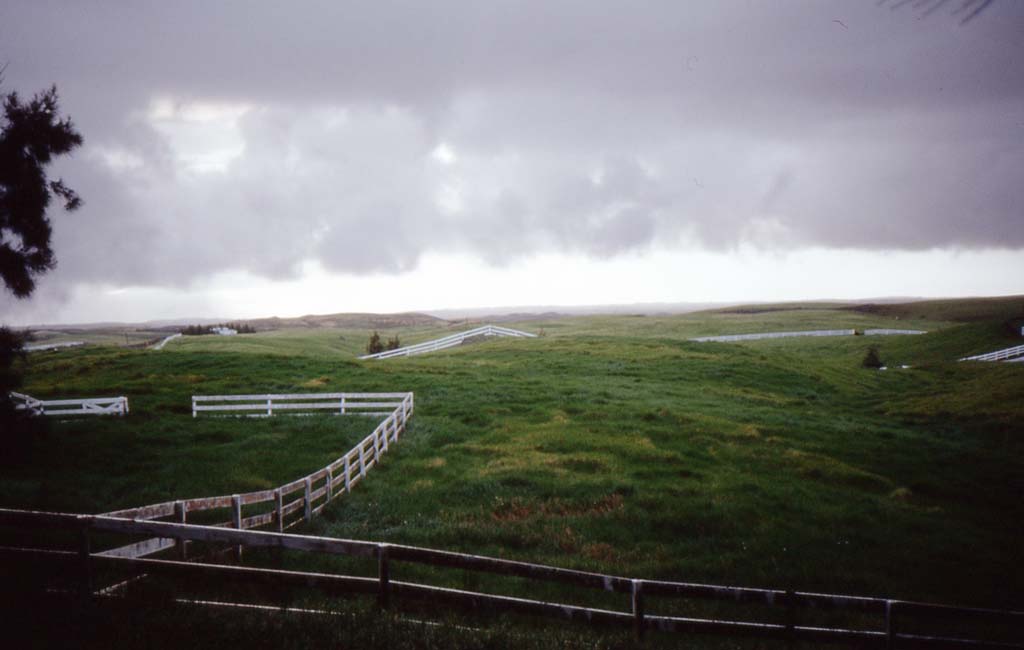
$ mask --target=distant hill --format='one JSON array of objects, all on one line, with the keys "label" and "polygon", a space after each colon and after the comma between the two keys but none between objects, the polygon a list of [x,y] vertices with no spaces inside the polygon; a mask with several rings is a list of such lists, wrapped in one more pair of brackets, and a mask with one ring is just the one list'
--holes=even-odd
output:
[{"label": "distant hill", "polygon": [[984,298],[968,298],[925,300],[907,303],[887,304],[869,303],[845,306],[842,309],[903,319],[917,319],[967,322],[1016,319],[1024,317],[1024,295]]},{"label": "distant hill", "polygon": [[359,329],[385,329],[399,327],[426,326],[442,326],[447,324],[447,320],[426,314],[412,312],[393,314],[347,313],[324,315],[309,315],[292,318],[281,318],[275,317],[258,319],[234,320],[254,326],[257,330],[265,330],[289,328],[336,328]]},{"label": "distant hill", "polygon": [[424,326],[444,326],[448,324],[447,320],[421,313],[376,314],[366,313],[340,313],[323,315],[310,315],[288,318],[273,317],[250,319],[228,318],[217,319],[205,318],[189,318],[131,323],[106,322],[102,323],[32,326],[24,329],[65,333],[80,333],[110,331],[120,332],[134,330],[156,332],[175,332],[188,325],[214,325],[229,322],[250,325],[259,331],[289,328],[312,328],[384,329],[399,327]]},{"label": "distant hill", "polygon": [[731,306],[738,303],[726,302],[679,303],[656,302],[658,303],[640,303],[595,305],[557,306],[559,305],[507,306],[477,308],[428,310],[430,314],[449,320],[470,320],[474,322],[519,322],[533,320],[547,320],[572,316],[595,315],[623,315],[634,314],[661,315],[680,314]]},{"label": "distant hill", "polygon": [[709,312],[725,314],[755,314],[775,312],[821,310],[844,310],[893,318],[956,322],[970,322],[1017,319],[1024,317],[1024,295],[996,297],[932,299],[902,298],[885,298],[855,301],[833,300],[769,303],[751,303],[708,310]]}]

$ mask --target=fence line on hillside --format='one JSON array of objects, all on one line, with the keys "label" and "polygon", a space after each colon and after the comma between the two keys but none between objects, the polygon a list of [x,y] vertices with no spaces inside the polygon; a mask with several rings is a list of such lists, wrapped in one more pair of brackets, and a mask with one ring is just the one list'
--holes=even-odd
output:
[{"label": "fence line on hillside", "polygon": [[44,343],[29,345],[25,345],[23,349],[27,352],[44,351],[53,350],[76,347],[80,347],[87,344],[83,341],[69,341],[67,342],[60,342]]},{"label": "fence line on hillside", "polygon": [[179,332],[165,337],[160,340],[154,344],[151,348],[153,350],[162,350],[170,341],[174,340],[183,336],[183,334]]},{"label": "fence line on hillside", "polygon": [[27,411],[34,415],[114,415],[125,416],[129,411],[128,398],[123,396],[113,397],[64,399],[52,400],[40,400],[29,395],[12,391],[8,394],[16,401],[15,410]]},{"label": "fence line on hillside", "polygon": [[902,329],[880,328],[874,328],[872,329],[864,329],[863,334],[867,336],[880,335],[918,335],[927,334],[928,332],[924,330]]},{"label": "fence line on hillside", "polygon": [[[348,399],[370,398],[379,400],[389,398],[386,404],[394,407],[372,432],[345,454],[323,468],[276,488],[228,495],[176,500],[108,512],[104,516],[146,520],[172,518],[176,523],[186,524],[189,513],[213,510],[229,510],[230,519],[213,525],[242,530],[274,524],[279,532],[309,521],[340,493],[350,491],[398,440],[414,410],[414,396],[412,392],[402,393],[338,393]],[[103,556],[140,558],[178,545],[180,558],[186,556],[185,543],[177,544],[172,538],[154,538],[101,552]],[[244,517],[243,507],[272,502],[264,511]],[[205,396],[224,400],[234,398],[248,399],[255,396],[242,395],[238,396]],[[311,395],[285,395],[273,397],[307,398]],[[300,511],[301,515],[288,522],[289,516]],[[345,410],[345,414],[362,414],[358,411]],[[381,402],[368,403],[379,408]],[[293,499],[288,498],[298,492],[299,496]]]},{"label": "fence line on hillside", "polygon": [[[80,515],[0,509],[0,525],[32,530],[52,528],[79,531],[78,551],[0,547],[0,555],[20,563],[32,557],[69,564],[78,571],[81,594],[87,598],[107,591],[95,589],[95,567],[129,567],[145,573],[197,577],[207,584],[235,578],[280,587],[290,586],[317,587],[331,594],[354,593],[375,594],[381,607],[389,607],[395,597],[427,598],[434,602],[473,608],[488,607],[500,611],[631,628],[640,636],[647,630],[789,640],[793,642],[828,642],[854,644],[860,647],[1023,648],[1024,612],[948,606],[884,598],[824,594],[789,590],[737,587],[631,578],[398,544],[288,534],[179,523],[125,519],[106,515]],[[279,548],[316,553],[363,557],[377,562],[377,578],[331,574],[141,558],[90,551],[90,531],[134,535],[144,534],[184,542],[221,543],[241,547]],[[453,569],[477,571],[617,593],[630,599],[628,612],[390,580],[392,563],[401,562]],[[691,598],[766,606],[784,614],[786,623],[772,623],[761,620],[723,620],[651,614],[646,602],[652,598]],[[797,624],[797,615],[808,610],[846,610],[874,618],[881,626],[871,629]],[[937,620],[958,624],[958,638],[916,632],[919,624]],[[963,631],[964,624],[985,625],[985,635]],[[999,631],[1013,634],[1012,641],[989,638]]]},{"label": "fence line on hillside", "polygon": [[1020,345],[988,353],[965,357],[960,359],[960,361],[995,361],[1018,360],[1015,358],[1024,356],[1024,345]]},{"label": "fence line on hillside", "polygon": [[359,359],[383,359],[401,356],[408,356],[436,351],[460,345],[470,338],[481,336],[498,336],[528,338],[536,338],[536,334],[489,324],[473,329],[426,342],[373,354],[362,355]]},{"label": "fence line on hillside", "polygon": [[[194,418],[201,412],[237,412],[241,415],[260,417],[272,416],[275,410],[297,412],[323,410],[331,410],[340,414],[389,415],[409,393],[392,393],[319,393],[297,394],[275,394],[192,396],[192,414]],[[365,409],[379,409],[370,411]]]},{"label": "fence line on hillside", "polygon": [[838,329],[836,330],[824,330],[762,333],[711,336],[692,338],[688,340],[698,342],[725,342],[795,337],[812,336],[850,336],[855,335],[856,331],[852,329]]}]

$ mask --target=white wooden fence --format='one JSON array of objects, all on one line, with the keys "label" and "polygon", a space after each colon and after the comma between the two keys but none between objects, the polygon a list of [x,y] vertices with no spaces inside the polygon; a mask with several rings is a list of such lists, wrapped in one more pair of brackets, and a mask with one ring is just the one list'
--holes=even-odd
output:
[{"label": "white wooden fence", "polygon": [[925,334],[928,332],[923,330],[901,329],[876,328],[874,329],[865,329],[863,333],[867,336],[878,335],[918,335]]},{"label": "white wooden fence", "polygon": [[289,394],[220,395],[212,396],[192,395],[192,414],[194,418],[201,412],[212,412],[231,413],[256,417],[266,417],[273,416],[275,411],[286,412],[333,411],[338,414],[387,415],[393,412],[410,393],[325,393]]},{"label": "white wooden fence", "polygon": [[698,342],[725,342],[795,337],[812,336],[851,336],[855,334],[855,330],[851,329],[840,329],[838,330],[825,330],[781,332],[727,335],[701,337],[688,339],[691,341]]},{"label": "white wooden fence", "polygon": [[55,400],[40,400],[25,394],[14,392],[8,393],[16,402],[15,409],[30,412],[34,415],[45,415],[49,416],[60,415],[126,415],[129,411],[128,398],[123,396],[113,397],[65,399]]},{"label": "white wooden fence", "polygon": [[362,355],[359,359],[383,359],[401,356],[408,356],[436,351],[460,345],[470,338],[481,336],[497,336],[535,338],[536,334],[489,324],[474,329],[418,344],[373,354]]},{"label": "white wooden fence", "polygon": [[182,333],[176,333],[160,340],[160,341],[153,345],[151,349],[156,350],[162,350],[168,342],[174,340],[183,336]]},{"label": "white wooden fence", "polygon": [[28,352],[53,350],[67,348],[84,346],[86,342],[80,341],[71,341],[67,342],[62,342],[44,343],[32,345],[26,345],[23,349]]},{"label": "white wooden fence", "polygon": [[[283,531],[310,519],[323,510],[329,501],[341,493],[350,491],[397,441],[414,409],[414,396],[412,392],[400,393],[348,393],[289,395],[194,396],[192,406],[196,408],[195,397],[204,397],[213,400],[245,402],[255,398],[268,398],[281,400],[275,408],[280,411],[286,402],[289,411],[316,409],[320,398],[330,398],[330,408],[340,410],[340,404],[345,404],[344,414],[370,414],[364,409],[388,406],[390,411],[373,411],[387,415],[373,431],[348,452],[323,468],[276,488],[245,493],[171,501],[109,512],[105,516],[145,520],[168,518],[177,523],[187,523],[188,512],[229,510],[231,519],[211,525],[239,529],[250,529],[274,524],[278,531]],[[138,558],[147,556],[178,545],[180,558],[186,555],[184,541],[167,538],[154,538],[101,552],[103,556]],[[200,406],[198,410],[236,410],[252,408],[251,404],[232,403],[226,405]],[[261,512],[244,517],[243,507],[272,502],[271,508],[263,507]],[[302,514],[289,521],[294,512]]]},{"label": "white wooden fence", "polygon": [[1018,357],[1024,357],[1024,345],[1022,345],[987,353],[965,357],[960,359],[960,361],[1006,361],[1008,360],[1019,361]]}]

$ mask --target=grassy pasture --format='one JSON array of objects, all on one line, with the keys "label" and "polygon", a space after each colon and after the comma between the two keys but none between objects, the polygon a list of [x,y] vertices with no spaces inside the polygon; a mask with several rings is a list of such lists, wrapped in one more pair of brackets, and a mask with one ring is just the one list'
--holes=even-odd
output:
[{"label": "grassy pasture", "polygon": [[[308,529],[318,534],[415,544],[641,577],[789,588],[1022,608],[1018,542],[1024,534],[1024,465],[1021,434],[1024,364],[958,364],[957,357],[1016,344],[999,320],[961,323],[831,308],[738,313],[568,318],[508,325],[546,333],[536,340],[499,339],[425,356],[376,362],[354,361],[368,337],[368,330],[286,330],[246,336],[185,338],[159,352],[94,348],[32,356],[25,391],[37,396],[127,394],[133,407],[130,418],[59,423],[0,474],[0,502],[4,506],[96,511],[168,499],[254,489],[282,482],[321,466],[371,430],[371,421],[352,418],[191,419],[189,395],[198,393],[413,390],[418,410],[404,439],[352,494],[336,501]],[[929,328],[927,336],[769,340],[727,344],[686,342],[688,337],[711,334],[846,327]],[[411,344],[449,332],[422,326],[380,331]],[[877,345],[884,361],[913,368],[871,372],[859,366],[868,345]],[[479,588],[481,577],[470,574],[453,578],[453,586]],[[411,568],[397,567],[394,579],[418,576]],[[323,560],[296,558],[296,566],[315,566]]]}]

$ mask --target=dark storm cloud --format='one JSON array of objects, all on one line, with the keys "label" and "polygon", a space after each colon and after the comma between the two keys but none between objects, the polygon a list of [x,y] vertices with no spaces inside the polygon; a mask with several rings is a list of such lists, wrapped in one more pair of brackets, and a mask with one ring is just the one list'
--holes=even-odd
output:
[{"label": "dark storm cloud", "polygon": [[740,245],[918,250],[936,247],[1023,247],[1024,79],[1021,64],[1024,4],[998,1],[965,28],[939,12],[925,19],[868,2],[802,3],[369,3],[135,3],[9,2],[0,11],[0,60],[9,61],[4,88],[29,93],[55,81],[88,146],[59,170],[87,201],[80,213],[57,217],[58,281],[142,285],[185,285],[223,270],[244,270],[272,277],[292,277],[303,260],[318,259],[330,270],[391,273],[413,268],[425,252],[472,252],[501,265],[530,252],[560,250],[606,256],[683,242],[720,250]]}]

